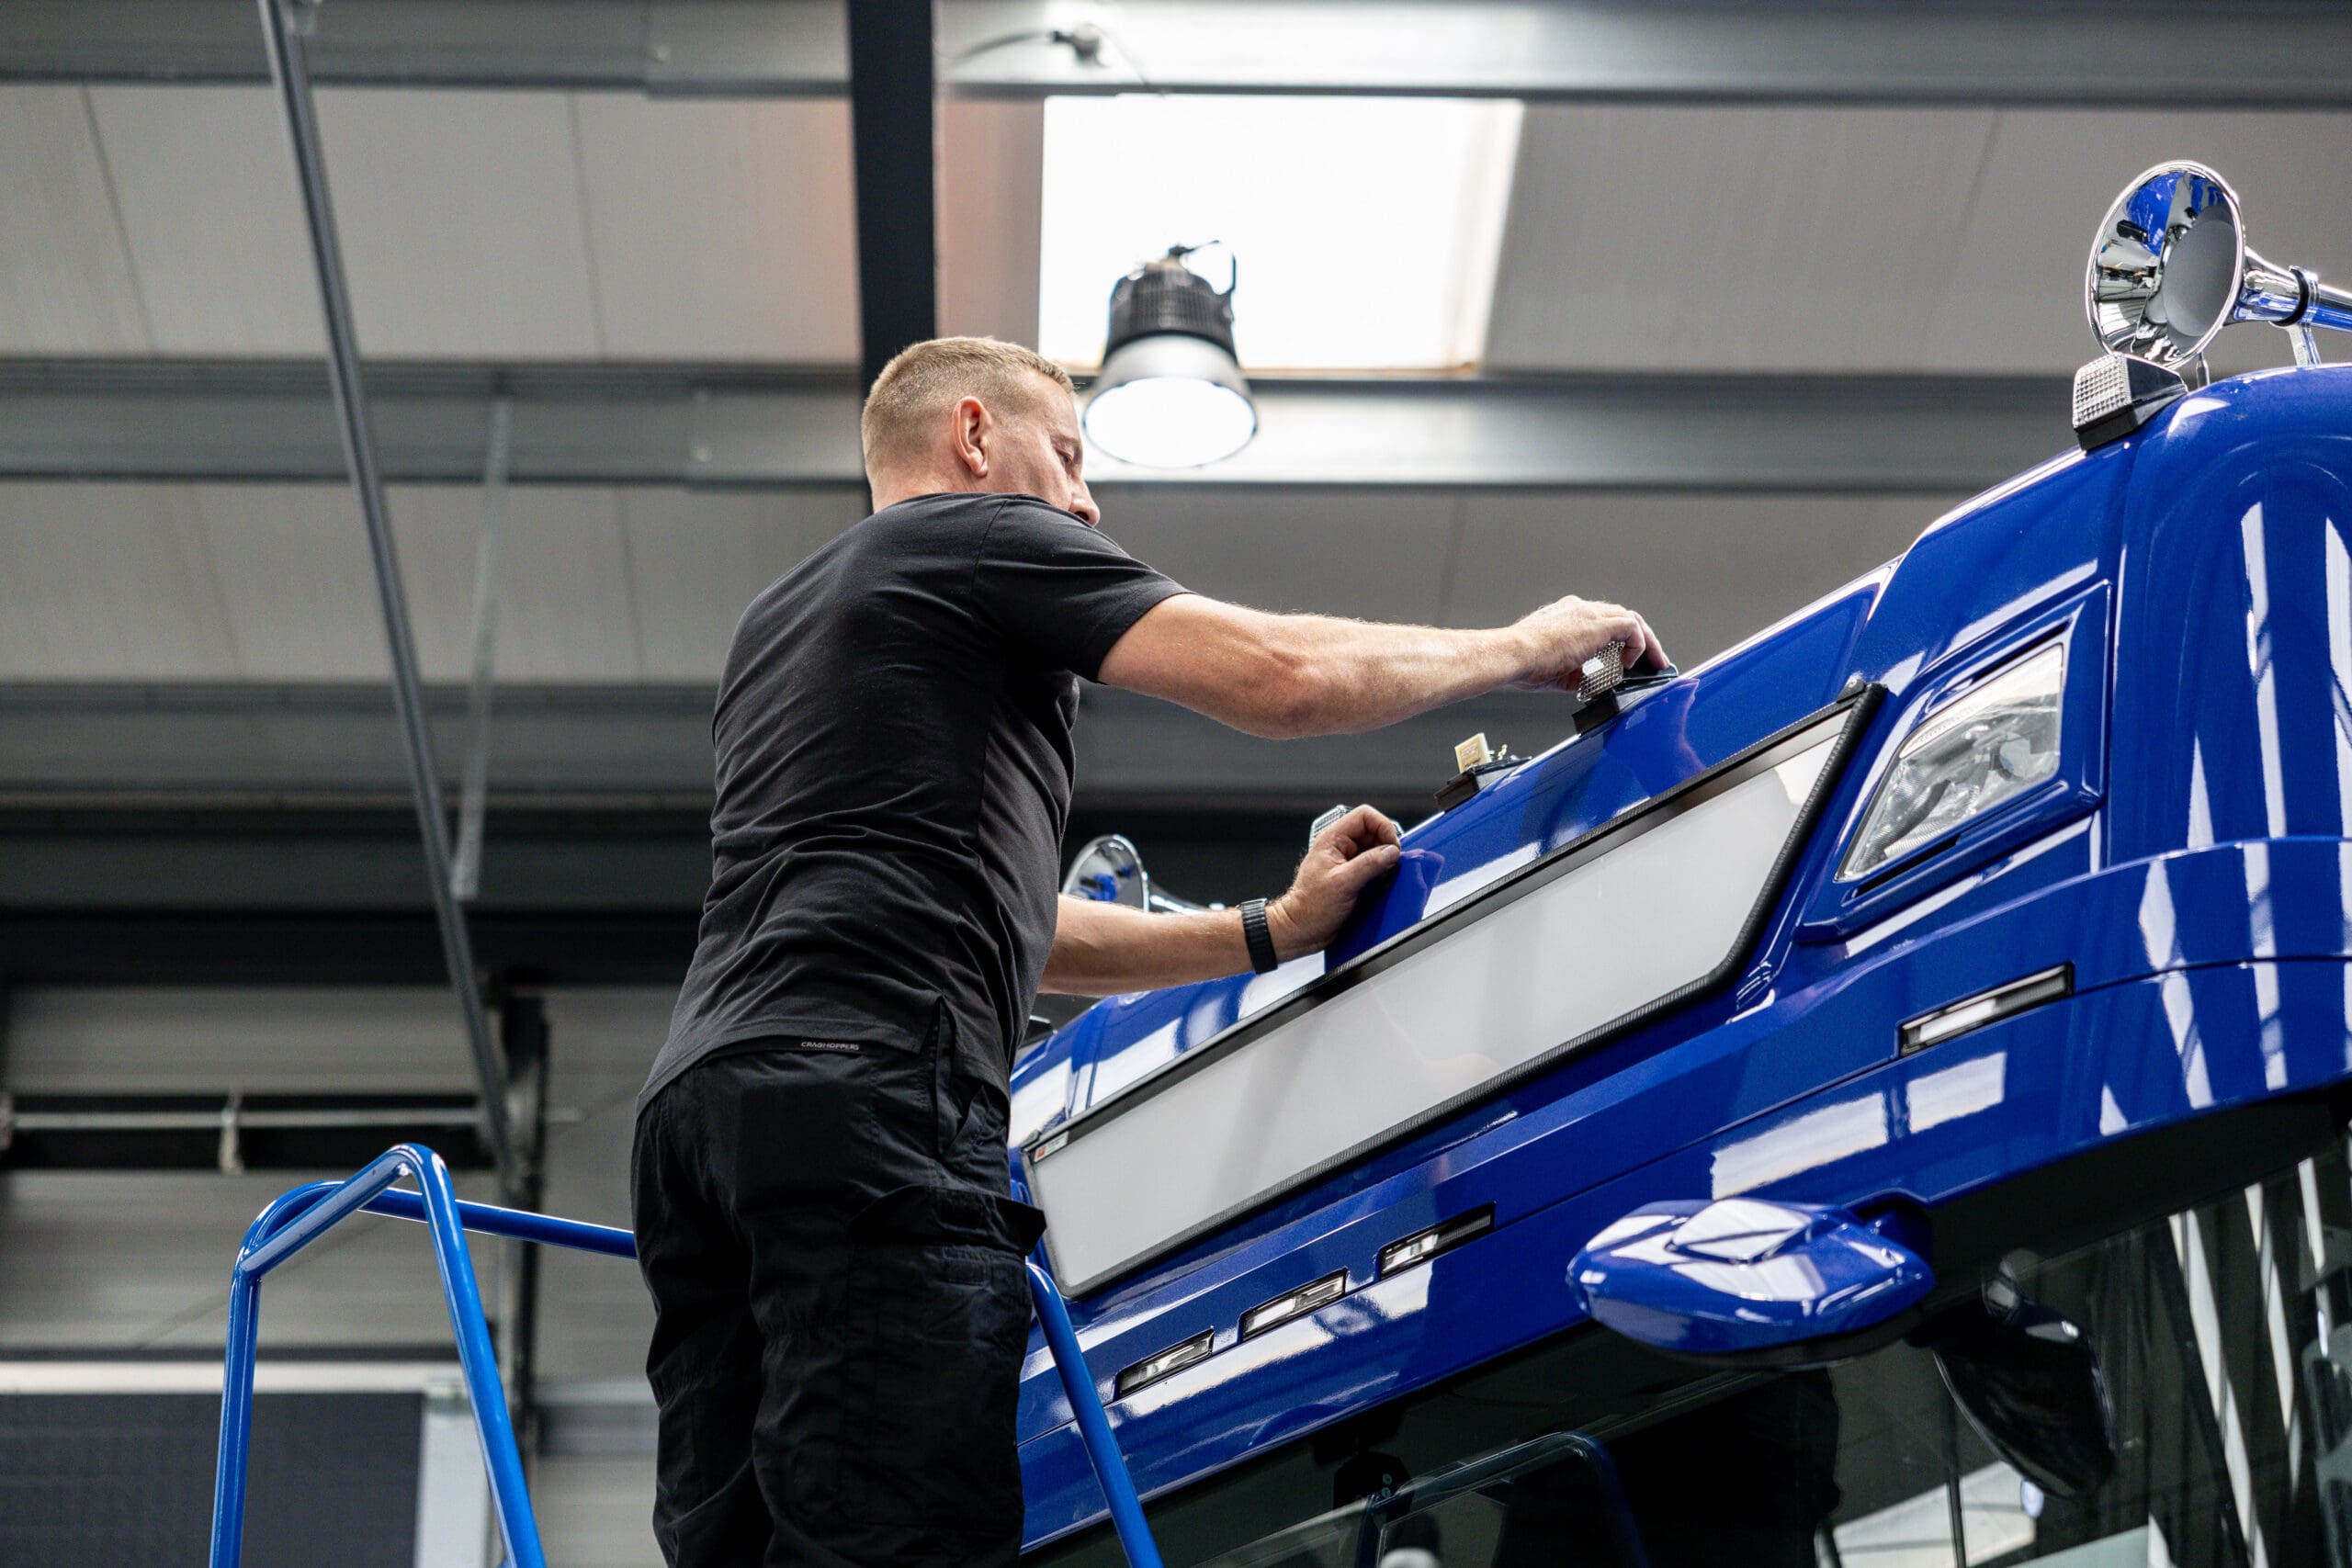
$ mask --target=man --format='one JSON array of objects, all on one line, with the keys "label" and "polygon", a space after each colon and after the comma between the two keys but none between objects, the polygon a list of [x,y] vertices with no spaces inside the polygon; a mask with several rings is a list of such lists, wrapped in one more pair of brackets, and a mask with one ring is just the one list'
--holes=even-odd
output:
[{"label": "man", "polygon": [[1188,593],[1098,534],[1069,377],[1049,360],[993,340],[949,339],[914,345],[886,366],[866,400],[861,433],[876,511],[759,594],[738,626],[716,706],[713,875],[695,955],[640,1102],[632,1168],[636,1235],[658,1319],[648,1370],[660,1409],[656,1535],[675,1566],[1009,1564],[1023,1521],[1012,1415],[1029,1313],[1021,1266],[1043,1217],[1008,1197],[1006,1075],[1037,988],[1100,996],[1261,968],[1327,945],[1363,887],[1397,862],[1396,826],[1361,807],[1317,838],[1287,892],[1238,910],[1160,915],[1057,897],[1057,863],[1072,779],[1071,728],[1080,678],[1156,694],[1262,737],[1365,730],[1493,687],[1572,684],[1582,661],[1614,640],[1632,663],[1665,658],[1642,618],[1617,606],[1565,599],[1498,631],[1455,631],[1260,613]]}]

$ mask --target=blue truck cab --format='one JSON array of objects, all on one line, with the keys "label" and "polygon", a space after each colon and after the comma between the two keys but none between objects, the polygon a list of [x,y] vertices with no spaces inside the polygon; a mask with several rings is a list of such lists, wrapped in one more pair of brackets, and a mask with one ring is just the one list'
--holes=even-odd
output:
[{"label": "blue truck cab", "polygon": [[[1475,794],[1407,830],[1402,861],[1329,953],[1258,975],[1106,999],[1024,1055],[1013,1073],[1013,1141],[1092,1373],[1169,1563],[1486,1568],[1541,1563],[2352,1563],[2352,367],[2304,365],[2201,385],[2196,355],[2152,348],[2144,324],[2076,407],[2084,444],[1937,519],[1905,554],[1690,672],[1615,696],[1574,739],[1474,776]],[[1031,1562],[1121,1562],[1069,1404],[1041,1341],[1026,1362],[1018,1414]],[[2171,171],[2174,225],[2139,223],[2158,263],[2225,220],[2241,254],[2233,293],[2256,286],[2226,186],[2188,164]],[[2307,326],[2336,295],[2292,269]],[[2141,212],[2162,169],[2128,188],[2117,212]]]}]

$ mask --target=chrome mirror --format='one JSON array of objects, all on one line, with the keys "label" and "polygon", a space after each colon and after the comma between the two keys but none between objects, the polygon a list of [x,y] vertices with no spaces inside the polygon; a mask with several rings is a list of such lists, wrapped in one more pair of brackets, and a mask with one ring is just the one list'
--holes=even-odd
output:
[{"label": "chrome mirror", "polygon": [[1223,907],[1192,903],[1154,888],[1135,844],[1121,834],[1100,836],[1084,845],[1071,862],[1060,889],[1067,896],[1125,906],[1153,912],[1189,911]]},{"label": "chrome mirror", "polygon": [[2196,377],[2201,358],[2222,327],[2235,321],[2265,321],[2297,332],[2297,359],[2312,363],[2317,357],[2306,329],[2318,326],[2352,331],[2352,294],[2322,284],[2310,269],[2271,265],[2246,244],[2238,198],[2222,176],[2201,164],[2177,162],[2157,165],[2129,184],[2113,203],[2094,237],[2086,272],[2086,305],[2089,323],[2105,349]]},{"label": "chrome mirror", "polygon": [[2086,272],[2086,303],[2090,323],[2106,349],[2175,367],[2199,357],[2231,318],[2247,261],[2236,197],[2219,175],[2194,164],[2176,164],[2150,170],[2117,197],[2095,238]]}]

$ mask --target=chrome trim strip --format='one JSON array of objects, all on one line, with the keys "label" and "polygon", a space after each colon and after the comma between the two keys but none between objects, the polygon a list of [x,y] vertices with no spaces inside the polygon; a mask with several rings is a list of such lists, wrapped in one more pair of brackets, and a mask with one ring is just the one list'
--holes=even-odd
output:
[{"label": "chrome trim strip", "polygon": [[2072,964],[2062,964],[1950,1004],[1903,1023],[1897,1032],[1901,1053],[1906,1055],[1938,1044],[2073,994]]}]

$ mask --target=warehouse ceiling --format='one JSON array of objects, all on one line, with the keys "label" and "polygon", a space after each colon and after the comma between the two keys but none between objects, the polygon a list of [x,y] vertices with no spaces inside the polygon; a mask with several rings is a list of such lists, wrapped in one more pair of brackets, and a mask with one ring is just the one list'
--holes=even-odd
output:
[{"label": "warehouse ceiling", "polygon": [[[2324,198],[2346,119],[2330,112],[1643,105],[1537,104],[1523,117],[1481,367],[1529,373],[1657,371],[2067,373],[2088,354],[2077,294],[2086,233],[2116,187],[2158,155],[2197,155],[2234,179],[2265,254],[2324,258],[2352,251],[2352,213]],[[654,99],[632,93],[330,87],[319,99],[363,350],[374,357],[469,362],[637,361],[837,367],[856,363],[857,305],[848,107],[842,100]],[[0,244],[0,352],[14,355],[314,356],[323,348],[292,169],[266,87],[16,84],[0,90],[0,173],[16,195]],[[943,118],[942,326],[1036,337],[1045,105],[959,99]],[[1328,233],[1328,269],[1384,275],[1409,296],[1448,244],[1367,205],[1355,232]],[[1266,326],[1283,370],[1426,368],[1431,357],[1408,343],[1385,361],[1345,342],[1301,362],[1279,321]],[[1257,118],[1272,134],[1289,129],[1297,180],[1328,151],[1310,110]],[[1175,201],[1171,243],[1213,219]],[[1244,256],[1238,330],[1248,344],[1253,273]],[[1142,167],[1157,154],[1154,119],[1132,122]],[[1081,365],[1100,346],[1065,330]],[[1361,336],[1377,344],[1385,324],[1371,313]],[[1085,287],[1106,299],[1113,269]]]},{"label": "warehouse ceiling", "polygon": [[[1240,344],[1263,343],[1260,439],[1226,467],[1177,477],[1099,463],[1109,532],[1192,587],[1262,605],[1467,625],[1502,620],[1567,591],[1639,604],[1687,668],[1890,558],[1958,500],[2066,446],[2064,377],[2092,351],[2076,299],[2086,231],[2118,186],[2160,156],[2202,158],[2238,182],[2254,242],[2276,259],[2352,266],[2352,214],[2331,197],[2352,96],[2336,71],[2352,24],[2327,7],[2278,6],[2276,28],[2211,6],[1713,6],[1136,0],[1083,6],[947,0],[938,8],[937,321],[1091,358],[1109,252],[1222,237],[1237,248]],[[488,903],[692,907],[707,766],[701,720],[735,615],[758,588],[863,513],[854,449],[861,279],[845,14],[837,3],[326,0],[315,37],[322,124],[419,643],[449,773],[458,770],[494,406],[514,410],[496,647]],[[28,0],[0,28],[0,835],[11,845],[8,907],[301,902],[265,863],[398,850],[401,777],[367,555],[324,400],[319,311],[289,157],[243,0]],[[1281,864],[1299,811],[1345,796],[1412,807],[1461,730],[1508,724],[1524,750],[1566,727],[1539,699],[1500,699],[1385,737],[1288,748],[1247,740],[1149,704],[1098,694],[1080,744],[1084,824],[1149,819],[1212,879]],[[333,883],[353,907],[419,902],[398,861]],[[2287,362],[2283,336],[2247,328],[2224,339],[2228,370]],[[1113,46],[1090,64],[1041,33],[1096,20]],[[1430,128],[1384,153],[1377,136],[1428,112]],[[1196,95],[1249,94],[1217,120]]]}]

